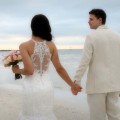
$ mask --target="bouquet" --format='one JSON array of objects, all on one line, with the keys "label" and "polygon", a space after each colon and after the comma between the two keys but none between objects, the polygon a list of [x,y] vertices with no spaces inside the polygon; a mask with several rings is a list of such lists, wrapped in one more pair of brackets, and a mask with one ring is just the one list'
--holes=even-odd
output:
[{"label": "bouquet", "polygon": [[[20,55],[20,51],[16,50],[18,51],[14,51],[9,54],[8,55],[4,57],[3,61],[4,67],[8,67],[12,65],[13,66],[18,64],[16,63],[18,63],[22,61],[22,56]],[[22,78],[21,74],[15,74],[15,81],[17,79],[21,79]]]}]

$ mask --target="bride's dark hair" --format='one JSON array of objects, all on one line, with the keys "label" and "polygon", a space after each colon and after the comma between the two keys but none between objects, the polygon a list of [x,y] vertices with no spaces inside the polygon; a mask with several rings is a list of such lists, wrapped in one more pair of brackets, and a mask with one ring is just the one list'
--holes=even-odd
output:
[{"label": "bride's dark hair", "polygon": [[31,25],[32,34],[35,36],[42,37],[40,38],[44,39],[48,41],[52,41],[51,27],[50,26],[48,18],[44,15],[43,14],[40,14],[36,15],[32,18]]}]

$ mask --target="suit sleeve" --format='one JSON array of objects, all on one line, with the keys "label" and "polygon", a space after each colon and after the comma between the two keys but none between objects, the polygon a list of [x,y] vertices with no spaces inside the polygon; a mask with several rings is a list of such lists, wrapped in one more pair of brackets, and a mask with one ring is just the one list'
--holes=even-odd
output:
[{"label": "suit sleeve", "polygon": [[74,77],[74,80],[76,80],[76,83],[80,84],[82,78],[89,65],[90,62],[93,54],[93,47],[92,38],[91,40],[90,36],[87,36],[84,44],[84,48],[81,60],[78,68]]}]

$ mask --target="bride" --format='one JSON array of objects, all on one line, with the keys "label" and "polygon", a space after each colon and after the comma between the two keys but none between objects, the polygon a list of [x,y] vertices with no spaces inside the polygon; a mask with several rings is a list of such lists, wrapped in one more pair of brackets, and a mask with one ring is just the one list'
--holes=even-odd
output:
[{"label": "bride", "polygon": [[19,47],[23,62],[24,67],[21,70],[18,65],[12,67],[12,72],[17,73],[25,75],[25,77],[23,81],[23,108],[21,113],[19,117],[19,120],[57,120],[57,119],[54,114],[53,109],[53,85],[51,80],[49,76],[50,71],[49,70],[49,65],[51,60],[57,72],[62,78],[71,88],[72,90],[77,91],[81,91],[81,87],[73,83],[63,66],[61,64],[59,60],[57,49],[55,45],[52,41],[51,28],[48,20],[47,17],[41,14],[39,14],[34,16],[31,22],[31,25],[32,35],[31,39],[26,42],[22,43]]}]

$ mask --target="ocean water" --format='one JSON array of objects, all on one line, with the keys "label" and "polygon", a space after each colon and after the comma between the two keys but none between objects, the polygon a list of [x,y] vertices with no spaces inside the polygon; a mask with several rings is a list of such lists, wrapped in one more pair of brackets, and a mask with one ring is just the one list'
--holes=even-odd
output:
[{"label": "ocean water", "polygon": [[[78,49],[76,51],[76,49],[74,50],[60,50],[58,51],[60,60],[62,65],[63,65],[66,70],[71,78],[73,80],[75,73],[77,69],[78,68],[82,53],[82,50]],[[0,80],[0,84],[19,84],[17,85],[21,84],[22,80],[14,80],[14,75],[11,70],[11,67],[7,67],[5,68],[2,63],[2,61],[3,57],[9,53],[11,51],[0,51],[0,76],[1,76]],[[63,89],[69,89],[69,87],[62,79],[57,73],[54,67],[51,62],[50,69],[51,78],[53,81],[54,87],[55,87]],[[84,87],[85,89],[86,74],[85,74],[82,80],[82,84]],[[22,66],[21,64],[20,66]]]}]

